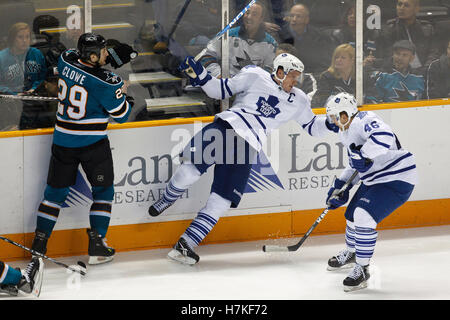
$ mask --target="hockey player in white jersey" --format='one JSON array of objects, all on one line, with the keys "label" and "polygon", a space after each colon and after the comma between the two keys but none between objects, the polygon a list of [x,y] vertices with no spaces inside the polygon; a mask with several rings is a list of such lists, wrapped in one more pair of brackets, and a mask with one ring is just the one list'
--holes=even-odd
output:
[{"label": "hockey player in white jersey", "polygon": [[[183,162],[171,178],[162,197],[149,208],[149,215],[157,216],[174,203],[211,165],[215,165],[211,192],[206,204],[200,211],[168,255],[171,259],[187,264],[196,264],[200,257],[193,251],[212,229],[221,217],[229,208],[238,206],[247,183],[251,167],[271,131],[291,120],[297,121],[307,133],[313,136],[324,136],[331,130],[338,132],[338,127],[326,121],[326,116],[315,116],[311,109],[310,100],[303,91],[294,87],[304,68],[302,62],[294,56],[284,53],[273,59],[274,69],[272,74],[257,66],[246,66],[231,79],[218,79],[210,75],[200,63],[188,56],[180,66],[180,70],[192,70],[186,73],[191,77],[191,84],[200,86],[209,97],[217,99],[225,99],[237,95],[230,109],[216,115],[214,122],[206,126],[194,136],[181,155]],[[214,153],[208,154],[209,149],[215,149]]]},{"label": "hockey player in white jersey", "polygon": [[[369,277],[369,263],[374,251],[377,238],[376,226],[380,222],[408,200],[418,179],[416,166],[413,154],[404,149],[389,125],[388,125],[372,111],[363,112],[358,110],[355,98],[347,93],[339,93],[328,100],[326,107],[327,117],[340,128],[339,135],[341,141],[347,148],[349,159],[349,164],[328,192],[327,203],[330,209],[335,209],[345,204],[349,199],[349,189],[361,180],[361,184],[352,198],[345,212],[346,224],[346,249],[328,260],[328,270],[333,270],[354,267],[343,282],[345,292],[366,288]],[[358,177],[343,194],[337,197],[337,192],[352,174],[354,170],[358,170]]]}]

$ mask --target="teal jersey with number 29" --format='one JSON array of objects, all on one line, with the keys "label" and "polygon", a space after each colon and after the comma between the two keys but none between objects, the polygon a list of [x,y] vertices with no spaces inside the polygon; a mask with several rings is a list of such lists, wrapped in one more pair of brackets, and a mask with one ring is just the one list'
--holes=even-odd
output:
[{"label": "teal jersey with number 29", "polygon": [[76,50],[67,50],[60,56],[58,64],[58,97],[59,101],[55,127],[53,143],[60,146],[73,148],[91,145],[107,136],[106,131],[110,116],[118,123],[126,122],[132,108],[126,100],[126,96],[122,91],[123,81],[119,76],[108,70],[99,67],[95,67],[80,60]]}]

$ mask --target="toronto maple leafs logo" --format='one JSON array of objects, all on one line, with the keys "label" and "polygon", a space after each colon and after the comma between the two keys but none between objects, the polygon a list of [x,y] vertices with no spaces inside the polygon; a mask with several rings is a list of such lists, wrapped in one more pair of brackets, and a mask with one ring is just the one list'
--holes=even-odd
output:
[{"label": "toronto maple leafs logo", "polygon": [[279,103],[279,99],[277,97],[270,95],[267,100],[263,97],[260,97],[257,103],[255,104],[258,106],[257,111],[263,116],[269,118],[274,118],[280,113],[280,109],[275,106]]}]

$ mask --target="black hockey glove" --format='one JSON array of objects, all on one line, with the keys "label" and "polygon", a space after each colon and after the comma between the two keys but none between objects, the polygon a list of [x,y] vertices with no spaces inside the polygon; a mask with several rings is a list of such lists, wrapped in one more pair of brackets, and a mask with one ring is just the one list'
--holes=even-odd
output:
[{"label": "black hockey glove", "polygon": [[126,100],[129,104],[131,109],[134,105],[134,98],[132,96],[126,95]]},{"label": "black hockey glove", "polygon": [[122,43],[117,40],[109,39],[106,43],[107,48],[109,55],[107,58],[106,62],[110,64],[114,68],[116,69],[129,62],[138,56],[138,52],[136,51],[130,46],[128,44]]}]

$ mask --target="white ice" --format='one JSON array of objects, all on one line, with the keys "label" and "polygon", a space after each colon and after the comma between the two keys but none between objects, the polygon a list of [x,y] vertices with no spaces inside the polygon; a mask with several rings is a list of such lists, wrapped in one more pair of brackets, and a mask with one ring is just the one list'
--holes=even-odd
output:
[{"label": "white ice", "polygon": [[[117,253],[114,260],[106,265],[88,266],[88,273],[86,277],[80,277],[75,274],[68,274],[65,269],[48,261],[45,264],[45,274],[40,299],[135,299],[194,300],[225,299],[242,300],[273,299],[277,300],[306,299],[450,299],[450,226],[432,227],[379,231],[375,254],[371,262],[371,276],[368,289],[345,294],[341,284],[349,271],[330,272],[326,270],[326,261],[344,247],[344,235],[310,236],[298,251],[285,253],[264,253],[261,249],[264,244],[294,244],[298,238],[224,244],[203,245],[196,249],[201,258],[199,263],[194,266],[181,265],[167,259],[166,255],[169,249],[160,249]],[[87,262],[87,256],[58,258],[67,265],[79,260]],[[27,261],[10,262],[13,267],[25,267]],[[23,295],[15,299],[33,299],[33,297]]]}]

